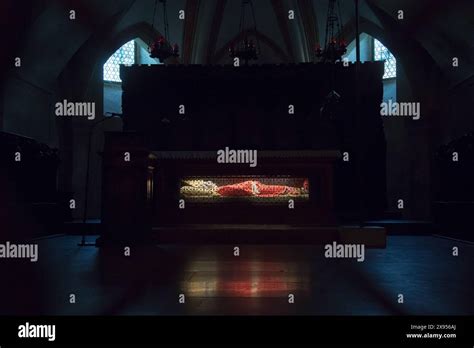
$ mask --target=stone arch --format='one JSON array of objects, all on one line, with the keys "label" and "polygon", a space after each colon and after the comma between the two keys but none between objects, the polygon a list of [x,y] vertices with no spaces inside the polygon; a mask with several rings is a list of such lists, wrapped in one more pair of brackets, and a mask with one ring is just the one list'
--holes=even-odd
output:
[{"label": "stone arch", "polygon": [[[392,211],[396,210],[394,203],[398,197],[411,204],[401,214],[406,218],[430,218],[430,207],[424,203],[430,201],[431,191],[430,153],[432,146],[431,141],[435,133],[439,115],[429,107],[432,94],[438,95],[439,91],[435,91],[425,85],[429,81],[442,78],[441,70],[429,53],[424,49],[420,43],[401,32],[392,18],[381,16],[384,29],[364,17],[359,18],[360,33],[366,33],[383,43],[390,50],[397,60],[397,100],[403,102],[421,102],[423,121],[408,121],[400,119],[390,119],[384,120],[384,128],[387,144],[387,186],[388,206]],[[343,29],[344,38],[351,43],[355,38],[355,19],[353,18]],[[429,127],[425,121],[429,119]],[[412,155],[407,157],[405,153],[409,153]]]},{"label": "stone arch", "polygon": [[[140,22],[131,25],[116,35],[110,36],[91,37],[76,53],[64,68],[59,77],[60,94],[57,98],[76,99],[96,102],[96,112],[99,117],[103,118],[103,65],[112,54],[125,43],[135,38],[139,38],[146,43],[151,43],[155,37],[161,35],[158,31],[154,30],[148,22]],[[81,201],[84,197],[85,169],[85,162],[87,158],[87,147],[89,123],[69,121],[58,125],[59,148],[61,156],[64,160],[59,173],[59,184],[64,190],[76,193]],[[95,129],[92,139],[91,166],[91,172],[101,173],[101,165],[100,158],[96,155],[103,143],[102,131],[115,130],[121,130],[121,120],[115,119],[103,123]],[[101,177],[90,178],[88,194],[90,203],[88,210],[90,219],[100,217],[100,201]],[[83,212],[79,210],[75,218],[82,216]],[[71,86],[69,81],[77,81]]]}]

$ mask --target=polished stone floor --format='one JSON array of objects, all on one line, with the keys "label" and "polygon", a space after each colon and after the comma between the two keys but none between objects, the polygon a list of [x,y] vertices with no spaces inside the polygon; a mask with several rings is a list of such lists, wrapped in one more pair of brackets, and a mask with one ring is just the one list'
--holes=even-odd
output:
[{"label": "polished stone floor", "polygon": [[[297,314],[302,315],[457,315],[474,314],[474,245],[430,236],[389,236],[386,249],[367,249],[365,261],[360,263],[353,259],[325,259],[323,246],[260,246],[240,245],[240,256],[234,256],[234,246],[155,246],[143,248],[131,247],[130,256],[125,256],[123,248],[113,248],[77,247],[80,238],[73,235],[39,240],[40,257],[38,262],[19,266],[15,263],[2,277],[10,286],[3,290],[0,314],[97,315],[275,315]],[[459,247],[459,257],[452,256],[453,246]],[[179,303],[179,294],[185,294],[185,303]],[[398,303],[398,294],[403,294],[404,303]],[[70,294],[75,294],[75,303],[70,303]],[[294,295],[294,303],[289,303],[289,294]]]}]

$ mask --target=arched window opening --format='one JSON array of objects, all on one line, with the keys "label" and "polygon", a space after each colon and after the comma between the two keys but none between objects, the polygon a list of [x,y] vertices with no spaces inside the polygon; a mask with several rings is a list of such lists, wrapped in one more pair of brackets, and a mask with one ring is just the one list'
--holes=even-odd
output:
[{"label": "arched window opening", "polygon": [[[360,36],[361,61],[385,61],[383,80],[384,93],[383,97],[383,101],[388,102],[389,100],[396,101],[397,93],[396,94],[397,86],[397,62],[395,57],[383,43],[369,35],[363,32]],[[347,52],[344,58],[346,58],[351,62],[356,62],[356,44],[354,39],[348,46]]]},{"label": "arched window opening", "polygon": [[104,81],[111,82],[121,82],[120,75],[120,65],[123,64],[128,65],[135,64],[136,58],[136,45],[135,40],[131,40],[118,49],[107,61],[104,65],[103,70],[103,77]]},{"label": "arched window opening", "polygon": [[122,113],[121,101],[122,97],[122,88],[120,76],[120,65],[145,64],[162,64],[157,60],[149,57],[148,46],[143,40],[137,38],[124,44],[109,57],[103,66],[104,98],[104,112],[106,115]]},{"label": "arched window opening", "polygon": [[385,61],[385,66],[383,79],[396,78],[397,74],[397,65],[396,59],[390,51],[381,42],[374,38],[374,61]]}]

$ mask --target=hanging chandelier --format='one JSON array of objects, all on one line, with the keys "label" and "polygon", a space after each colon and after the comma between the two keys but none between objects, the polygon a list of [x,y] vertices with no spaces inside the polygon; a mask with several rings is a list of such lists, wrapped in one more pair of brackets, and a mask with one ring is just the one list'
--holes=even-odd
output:
[{"label": "hanging chandelier", "polygon": [[317,59],[322,62],[330,63],[334,63],[341,60],[343,55],[347,52],[347,47],[346,42],[342,39],[341,26],[341,14],[339,0],[329,0],[327,16],[326,27],[325,45],[323,50],[319,45],[316,46],[315,53]]},{"label": "hanging chandelier", "polygon": [[[260,49],[258,39],[256,35],[257,32],[255,14],[253,5],[252,0],[242,0],[241,8],[241,12],[239,26],[239,41],[234,45],[229,48],[229,54],[231,58],[238,58],[246,64],[251,60],[257,60],[260,53]],[[251,32],[245,29],[245,22],[246,8],[249,7],[252,16],[253,24],[253,31],[255,34],[255,42],[249,38]]]},{"label": "hanging chandelier", "polygon": [[[167,11],[166,4],[166,0],[159,0],[163,5],[163,14],[164,32],[165,36],[159,36],[152,44],[149,48],[150,56],[152,58],[158,58],[161,63],[170,57],[179,57],[179,47],[176,43],[171,46],[169,39],[169,31]],[[152,27],[154,30],[155,24],[155,17],[157,5],[158,0],[155,0],[155,4],[154,8],[153,17]]]}]

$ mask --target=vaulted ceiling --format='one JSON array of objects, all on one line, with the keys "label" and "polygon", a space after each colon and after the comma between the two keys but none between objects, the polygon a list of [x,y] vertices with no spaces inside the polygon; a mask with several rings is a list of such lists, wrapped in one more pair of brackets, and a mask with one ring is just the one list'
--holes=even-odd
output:
[{"label": "vaulted ceiling", "polygon": [[[128,39],[139,36],[147,42],[151,42],[157,31],[163,33],[162,7],[159,1],[154,19],[155,0],[31,0],[28,5],[17,8],[17,17],[9,18],[10,32],[18,34],[10,39],[12,57],[21,56],[26,64],[21,73],[23,78],[46,89],[53,88],[54,82],[64,68],[84,46],[97,50],[97,59],[104,60],[104,53],[110,54]],[[474,1],[470,0],[360,0],[361,30],[381,39],[394,53],[402,55],[404,49],[426,54],[421,59],[433,60],[451,86],[470,78],[474,69],[474,42],[471,37],[474,32]],[[263,53],[261,63],[302,62],[311,60],[312,51],[316,43],[324,41],[326,16],[328,0],[254,0],[258,37]],[[170,40],[179,43],[182,53],[181,62],[202,64],[215,63],[225,63],[227,58],[226,50],[238,34],[241,0],[168,0],[168,9]],[[340,0],[344,31],[350,40],[354,35],[354,2],[350,0]],[[452,69],[452,57],[459,57],[460,65],[459,69]],[[185,10],[187,20],[178,19],[179,10]],[[76,10],[76,20],[69,20],[69,10]],[[288,10],[295,10],[295,20],[288,20]],[[404,20],[397,19],[399,9],[404,13]],[[12,1],[12,8],[19,7]]]}]

